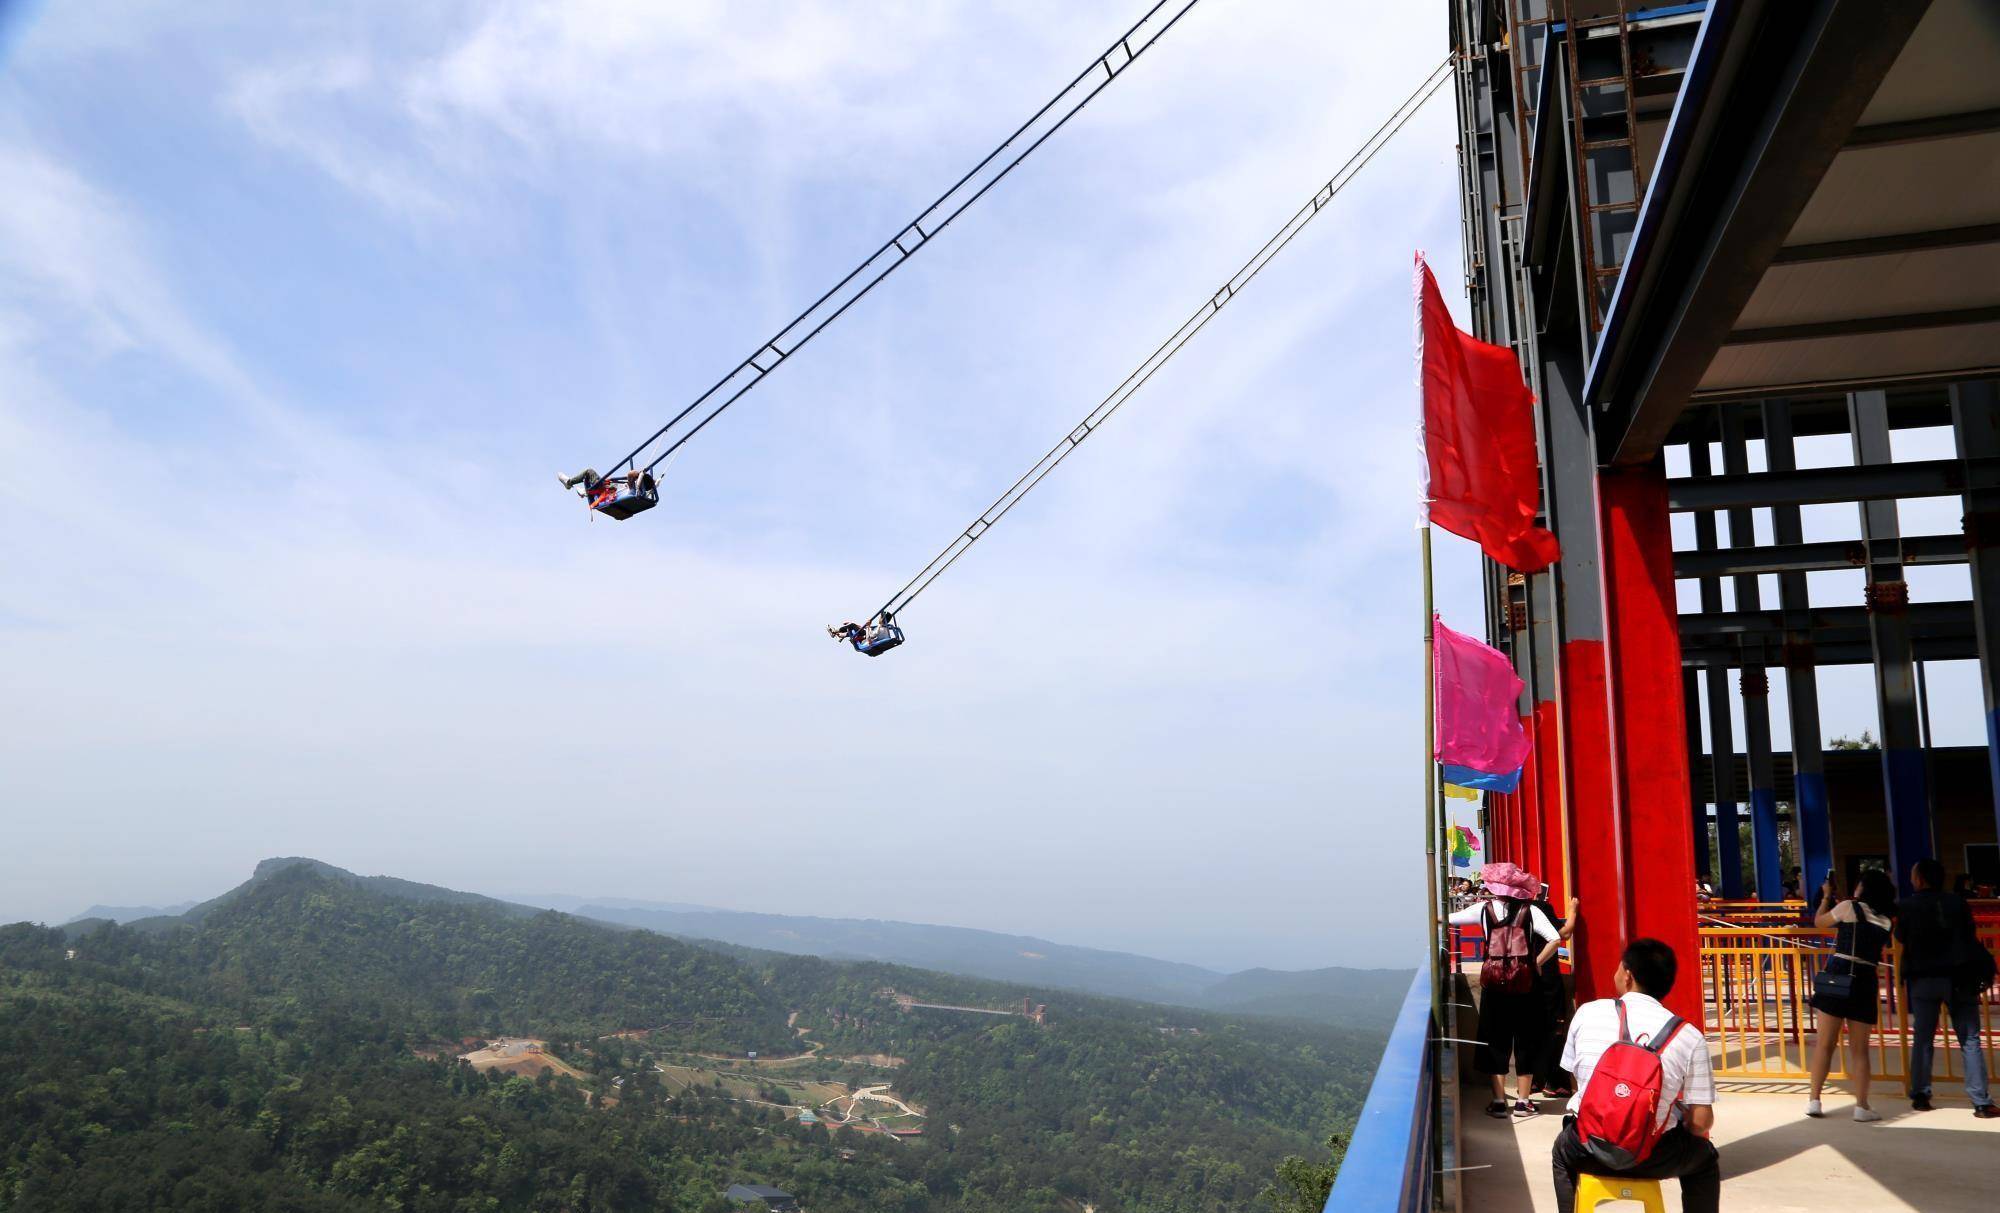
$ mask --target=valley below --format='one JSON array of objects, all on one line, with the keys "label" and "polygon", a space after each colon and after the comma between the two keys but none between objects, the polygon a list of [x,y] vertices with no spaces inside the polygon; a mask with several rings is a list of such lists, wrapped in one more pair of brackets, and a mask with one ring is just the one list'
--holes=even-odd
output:
[{"label": "valley below", "polygon": [[807,1210],[1238,1210],[1256,1202],[1287,1158],[1325,1159],[1327,1136],[1352,1126],[1382,1037],[1382,1026],[1222,1013],[863,960],[791,955],[679,938],[386,877],[362,877],[308,860],[267,861],[246,884],[173,916],[0,927],[0,1209],[533,1210],[677,1210],[725,1213],[730,1184],[765,1184],[795,1194]]}]

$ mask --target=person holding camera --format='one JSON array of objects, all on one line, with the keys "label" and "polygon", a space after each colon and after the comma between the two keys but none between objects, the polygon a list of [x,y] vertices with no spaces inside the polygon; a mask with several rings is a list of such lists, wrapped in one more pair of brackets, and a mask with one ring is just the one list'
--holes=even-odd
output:
[{"label": "person holding camera", "polygon": [[1816,1118],[1823,1115],[1821,1095],[1834,1055],[1845,1032],[1849,1051],[1849,1074],[1856,1092],[1855,1122],[1871,1122],[1883,1119],[1868,1104],[1871,1078],[1869,1041],[1878,1018],[1878,975],[1883,951],[1892,938],[1897,892],[1884,872],[1872,868],[1862,872],[1851,898],[1837,902],[1831,873],[1821,888],[1814,925],[1837,928],[1834,952],[1822,970],[1814,975],[1810,1004],[1819,1014],[1819,1029],[1811,1063],[1811,1091],[1805,1115]]}]

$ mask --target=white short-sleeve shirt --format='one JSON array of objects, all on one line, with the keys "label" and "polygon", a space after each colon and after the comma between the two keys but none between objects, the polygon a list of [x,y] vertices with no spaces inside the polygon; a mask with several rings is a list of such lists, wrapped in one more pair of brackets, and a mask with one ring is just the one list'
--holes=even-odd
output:
[{"label": "white short-sleeve shirt", "polygon": [[[1490,927],[1500,925],[1504,919],[1498,902],[1489,900],[1479,902],[1451,914],[1447,920],[1451,926],[1472,926],[1484,924]],[[1527,907],[1530,932],[1546,942],[1559,940],[1559,932],[1544,912],[1537,906],[1531,903]]]},{"label": "white short-sleeve shirt", "polygon": [[[1707,1041],[1694,1023],[1683,1026],[1660,1054],[1662,1073],[1661,1103],[1657,1118],[1662,1126],[1671,1127],[1681,1121],[1683,1106],[1713,1105],[1716,1093]],[[1577,1092],[1568,1102],[1568,1111],[1578,1111],[1592,1072],[1604,1052],[1619,1040],[1618,999],[1599,999],[1579,1007],[1571,1021],[1560,1066],[1574,1074]],[[1671,1012],[1651,996],[1636,991],[1623,995],[1629,1031],[1634,1042],[1645,1043],[1673,1017]]]}]

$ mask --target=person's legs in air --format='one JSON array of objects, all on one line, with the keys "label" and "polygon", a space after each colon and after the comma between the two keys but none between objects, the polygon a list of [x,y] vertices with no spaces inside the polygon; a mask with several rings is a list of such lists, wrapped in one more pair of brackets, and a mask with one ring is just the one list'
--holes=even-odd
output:
[{"label": "person's legs in air", "polygon": [[558,479],[565,489],[572,489],[580,485],[587,490],[594,488],[600,478],[595,469],[587,468],[573,476],[566,476],[558,475]]}]

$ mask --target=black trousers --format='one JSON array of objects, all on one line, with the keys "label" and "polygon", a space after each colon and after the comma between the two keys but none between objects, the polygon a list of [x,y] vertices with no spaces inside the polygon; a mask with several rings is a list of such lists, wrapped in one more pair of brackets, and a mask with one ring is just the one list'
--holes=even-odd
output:
[{"label": "black trousers", "polygon": [[1631,1178],[1658,1179],[1674,1178],[1680,1180],[1685,1213],[1718,1213],[1721,1181],[1718,1152],[1711,1142],[1678,1125],[1661,1136],[1652,1154],[1645,1161],[1630,1169],[1614,1171],[1605,1168],[1588,1153],[1576,1132],[1573,1117],[1565,1117],[1565,1125],[1552,1150],[1552,1169],[1559,1213],[1574,1213],[1577,1176],[1584,1173]]}]

